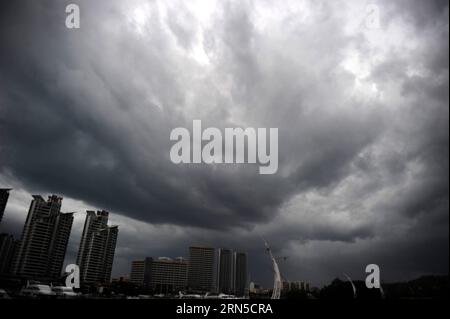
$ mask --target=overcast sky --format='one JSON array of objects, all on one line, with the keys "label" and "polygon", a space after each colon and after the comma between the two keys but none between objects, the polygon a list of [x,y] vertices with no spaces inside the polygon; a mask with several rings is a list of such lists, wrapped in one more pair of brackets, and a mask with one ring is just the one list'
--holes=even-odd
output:
[{"label": "overcast sky", "polygon": [[[420,0],[374,1],[210,1],[4,1],[0,5],[0,187],[14,187],[0,230],[20,235],[32,194],[64,196],[63,212],[76,211],[66,263],[75,261],[86,209],[105,209],[111,212],[111,222],[120,225],[113,276],[128,274],[131,260],[148,256],[186,256],[189,244],[200,244],[234,248],[249,252],[251,279],[270,286],[272,276],[268,257],[264,252],[261,235],[271,243],[276,255],[290,257],[280,265],[285,278],[322,285],[345,272],[353,278],[364,278],[365,265],[375,263],[381,267],[381,281],[406,280],[425,274],[448,273],[449,247],[449,2]],[[201,119],[204,127],[269,127],[279,128],[279,169],[275,175],[259,175],[257,165],[175,165],[169,159],[171,129],[182,126],[192,130],[192,119]],[[65,6],[71,2],[79,4],[81,11],[81,29],[65,28]],[[370,3],[379,11],[379,27],[371,18]]]}]

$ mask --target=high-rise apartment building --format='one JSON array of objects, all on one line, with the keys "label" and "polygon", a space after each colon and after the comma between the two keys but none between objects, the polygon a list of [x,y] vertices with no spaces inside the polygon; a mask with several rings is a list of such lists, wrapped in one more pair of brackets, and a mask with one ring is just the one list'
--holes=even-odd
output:
[{"label": "high-rise apartment building", "polygon": [[118,226],[108,226],[108,221],[109,213],[106,211],[99,211],[96,213],[93,211],[87,211],[87,213],[79,249],[77,259],[77,264],[80,268],[80,280],[82,284],[106,283],[110,281],[111,274],[118,233]]},{"label": "high-rise apartment building", "polygon": [[1,223],[4,213],[9,196],[9,193],[11,189],[1,188],[0,189],[0,223]]},{"label": "high-rise apartment building", "polygon": [[22,234],[13,263],[13,273],[28,278],[32,279],[53,281],[59,279],[61,272],[73,221],[73,213],[60,213],[62,198],[55,195],[49,196],[47,201],[39,195],[33,195],[33,199],[30,206]]},{"label": "high-rise apartment building", "polygon": [[217,254],[217,286],[218,292],[228,294],[234,294],[242,297],[245,293],[247,288],[247,254],[242,252],[237,252],[233,250],[220,248]]},{"label": "high-rise apartment building", "polygon": [[218,288],[218,292],[229,294],[233,294],[235,286],[235,273],[236,269],[235,258],[235,253],[233,250],[220,248],[217,253],[217,267],[218,265],[217,274],[217,278],[216,283]]},{"label": "high-rise apartment building", "polygon": [[214,248],[206,247],[193,247],[189,247],[189,255],[188,278],[188,287],[191,289],[205,292],[216,291],[215,279],[216,275],[216,265],[217,260],[216,256],[216,252]]},{"label": "high-rise apartment building", "polygon": [[234,293],[238,296],[244,296],[248,291],[248,262],[247,253],[241,252],[235,252],[235,282]]}]

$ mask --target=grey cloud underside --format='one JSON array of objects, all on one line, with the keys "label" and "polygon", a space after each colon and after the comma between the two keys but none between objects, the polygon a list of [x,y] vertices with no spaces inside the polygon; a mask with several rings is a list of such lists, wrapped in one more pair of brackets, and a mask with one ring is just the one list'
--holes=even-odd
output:
[{"label": "grey cloud underside", "polygon": [[[0,173],[11,173],[32,193],[58,193],[131,218],[154,224],[169,224],[230,231],[234,235],[260,226],[279,246],[314,241],[356,243],[360,240],[375,240],[373,256],[383,255],[383,247],[391,246],[390,252],[384,254],[387,262],[396,251],[401,250],[405,261],[418,246],[417,269],[426,269],[424,258],[436,259],[442,267],[447,263],[439,257],[448,245],[448,206],[449,141],[448,136],[448,1],[377,1],[384,14],[381,27],[403,26],[413,36],[409,52],[391,46],[380,61],[375,61],[366,81],[372,81],[385,98],[366,98],[350,94],[357,77],[342,66],[350,50],[357,50],[361,57],[375,57],[376,51],[361,33],[347,34],[343,26],[347,20],[339,13],[351,4],[312,1],[316,22],[310,25],[298,19],[298,12],[289,13],[275,23],[269,32],[258,29],[258,10],[264,5],[257,2],[222,2],[207,26],[198,23],[188,4],[180,3],[168,9],[164,18],[154,2],[147,2],[148,21],[139,34],[129,22],[128,9],[140,2],[81,2],[82,28],[69,32],[64,26],[64,3],[44,1],[35,2],[7,1],[1,4],[0,37]],[[279,172],[272,176],[260,176],[255,165],[229,166],[173,165],[169,158],[171,128],[182,126],[190,128],[194,119],[201,119],[204,127],[279,127]],[[189,55],[198,45],[198,34],[209,63],[203,67]],[[426,249],[421,243],[431,243],[437,248],[434,257],[424,257]],[[410,245],[394,235],[399,229],[411,238]]]}]

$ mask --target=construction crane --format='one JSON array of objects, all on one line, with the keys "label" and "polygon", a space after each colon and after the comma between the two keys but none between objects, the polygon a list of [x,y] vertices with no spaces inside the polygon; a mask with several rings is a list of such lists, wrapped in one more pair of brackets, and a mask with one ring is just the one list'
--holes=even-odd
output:
[{"label": "construction crane", "polygon": [[271,258],[274,275],[274,283],[273,292],[271,298],[272,299],[280,299],[281,292],[282,288],[282,280],[281,275],[278,264],[276,259],[273,255],[270,247],[268,243],[263,238],[266,250]]}]

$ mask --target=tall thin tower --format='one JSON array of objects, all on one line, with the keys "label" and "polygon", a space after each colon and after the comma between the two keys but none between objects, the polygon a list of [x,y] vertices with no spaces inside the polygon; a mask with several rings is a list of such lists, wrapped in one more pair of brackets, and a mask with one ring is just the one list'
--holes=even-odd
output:
[{"label": "tall thin tower", "polygon": [[188,282],[189,289],[190,288],[197,291],[208,292],[215,291],[216,289],[215,271],[217,260],[216,252],[215,248],[208,247],[191,246],[189,249]]},{"label": "tall thin tower", "polygon": [[273,292],[271,298],[272,299],[280,299],[281,292],[282,288],[282,280],[281,275],[278,264],[275,257],[273,255],[270,247],[268,243],[264,240],[264,241],[267,253],[268,252],[271,259],[273,268],[274,276],[274,283]]},{"label": "tall thin tower", "polygon": [[229,294],[233,294],[235,290],[235,283],[236,263],[236,259],[235,252],[230,249],[219,248],[217,254],[217,275],[216,284],[219,292]]}]

